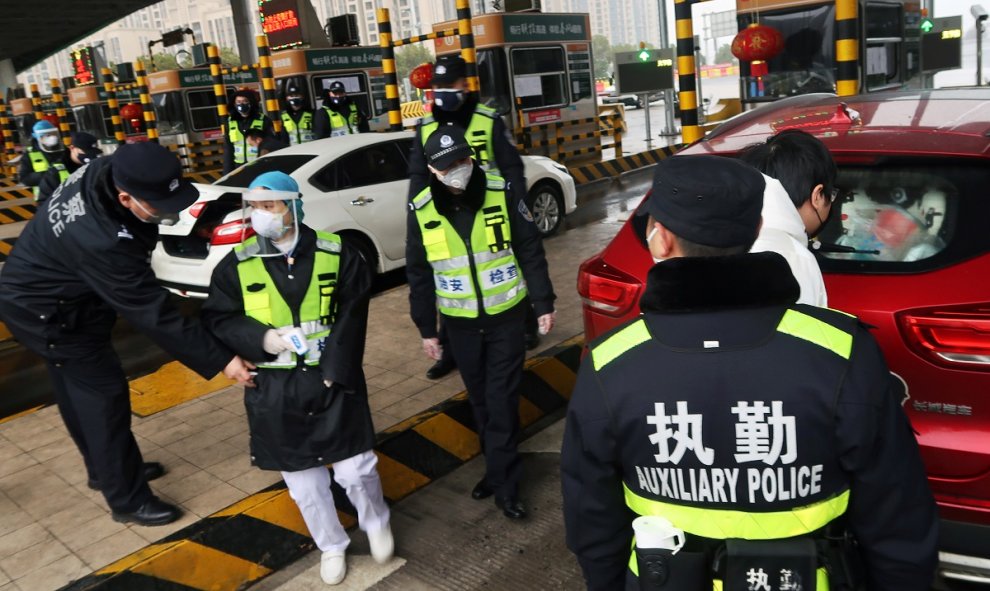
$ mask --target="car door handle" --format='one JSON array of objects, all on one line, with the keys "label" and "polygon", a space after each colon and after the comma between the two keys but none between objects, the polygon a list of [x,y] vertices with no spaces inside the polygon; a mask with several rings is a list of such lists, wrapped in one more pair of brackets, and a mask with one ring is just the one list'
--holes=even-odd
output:
[{"label": "car door handle", "polygon": [[350,201],[351,205],[358,206],[363,206],[368,203],[373,203],[375,199],[371,198],[366,198],[362,196],[357,199]]}]

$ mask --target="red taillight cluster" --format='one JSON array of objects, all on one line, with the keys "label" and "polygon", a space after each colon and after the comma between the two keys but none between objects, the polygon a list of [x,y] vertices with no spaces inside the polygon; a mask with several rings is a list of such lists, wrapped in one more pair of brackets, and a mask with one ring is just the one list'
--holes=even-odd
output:
[{"label": "red taillight cluster", "polygon": [[212,232],[210,241],[211,245],[223,245],[238,244],[243,240],[255,234],[249,223],[241,220],[235,220],[215,227]]},{"label": "red taillight cluster", "polygon": [[621,317],[628,313],[638,302],[642,287],[642,283],[636,278],[605,263],[601,256],[596,256],[584,262],[579,269],[577,290],[585,305],[605,315],[615,317]]},{"label": "red taillight cluster", "polygon": [[902,312],[897,315],[898,325],[907,344],[918,354],[935,364],[956,369],[982,370],[990,371],[990,303],[972,305],[921,309]]},{"label": "red taillight cluster", "polygon": [[195,203],[190,207],[188,211],[190,215],[194,218],[198,218],[209,202],[205,201],[201,201]]}]

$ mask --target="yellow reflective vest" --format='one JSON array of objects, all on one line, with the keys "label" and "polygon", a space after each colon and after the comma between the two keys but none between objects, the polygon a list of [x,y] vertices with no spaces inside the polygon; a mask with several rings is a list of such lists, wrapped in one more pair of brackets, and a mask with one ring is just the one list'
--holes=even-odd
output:
[{"label": "yellow reflective vest", "polygon": [[446,217],[438,213],[429,188],[424,189],[412,202],[422,235],[422,240],[427,258],[434,271],[435,291],[440,312],[450,317],[477,318],[482,310],[490,316],[509,310],[525,298],[527,290],[511,245],[511,234],[504,179],[489,173],[484,203],[475,216],[470,242],[466,244]]},{"label": "yellow reflective vest", "polygon": [[359,113],[357,105],[349,103],[349,114],[346,118],[334,110],[328,107],[323,107],[328,116],[331,128],[330,137],[359,133],[358,129],[359,121]]},{"label": "yellow reflective vest", "polygon": [[291,146],[314,140],[315,136],[313,130],[313,113],[310,111],[306,111],[300,116],[298,124],[287,111],[282,111],[281,116],[285,131],[288,134]]},{"label": "yellow reflective vest", "polygon": [[[475,152],[475,158],[485,171],[498,175],[499,171],[495,160],[493,142],[493,131],[494,123],[498,116],[497,112],[493,109],[484,105],[478,104],[472,116],[464,135]],[[420,138],[424,148],[427,140],[432,133],[438,129],[439,123],[430,115],[423,119],[420,132]]]},{"label": "yellow reflective vest", "polygon": [[[70,176],[68,171],[64,165],[59,162],[54,164],[50,164],[46,156],[41,152],[30,148],[27,152],[33,171],[39,173],[46,172],[49,168],[53,168],[57,170],[59,174],[59,179],[62,183]],[[34,186],[33,192],[36,201],[38,198],[40,189],[39,186]]]},{"label": "yellow reflective vest", "polygon": [[[324,341],[330,333],[335,309],[334,296],[340,264],[341,240],[336,234],[317,232],[315,260],[311,277],[296,320],[294,313],[278,290],[264,266],[262,257],[256,256],[260,249],[257,235],[234,248],[238,260],[237,269],[246,315],[275,329],[299,327],[306,336],[309,351],[301,358],[305,365],[314,366],[319,364]],[[300,366],[300,358],[295,352],[290,350],[281,352],[274,361],[258,363],[258,367],[269,369],[292,369]],[[257,290],[258,284],[263,285],[263,289]]]},{"label": "yellow reflective vest", "polygon": [[[238,165],[257,159],[259,155],[256,147],[247,144],[246,136],[242,134],[236,121],[231,120],[229,124],[228,137],[234,151],[233,158],[234,163]],[[250,128],[260,130],[264,129],[264,118],[259,117],[251,121]]]}]

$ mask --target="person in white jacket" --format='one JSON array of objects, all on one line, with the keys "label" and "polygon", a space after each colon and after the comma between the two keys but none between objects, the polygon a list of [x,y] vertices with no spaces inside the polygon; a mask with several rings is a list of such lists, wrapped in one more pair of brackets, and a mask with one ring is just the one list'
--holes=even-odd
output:
[{"label": "person in white jacket", "polygon": [[753,145],[743,151],[741,159],[764,173],[766,184],[762,213],[763,223],[757,239],[750,252],[777,252],[786,259],[800,287],[799,303],[827,307],[827,296],[821,271],[815,256],[808,248],[809,237],[814,237],[822,230],[831,215],[832,204],[839,192],[835,186],[836,166],[829,152],[822,142],[810,134],[797,130],[785,130],[767,139],[765,143]]}]

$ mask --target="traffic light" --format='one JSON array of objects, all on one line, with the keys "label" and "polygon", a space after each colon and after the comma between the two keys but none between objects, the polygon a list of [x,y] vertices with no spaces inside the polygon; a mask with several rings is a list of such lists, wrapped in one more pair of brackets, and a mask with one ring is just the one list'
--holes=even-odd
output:
[{"label": "traffic light", "polygon": [[929,18],[925,18],[921,20],[919,27],[923,33],[927,33],[931,31],[934,27],[934,22]]},{"label": "traffic light", "polygon": [[640,51],[637,56],[640,61],[645,62],[650,61],[651,56],[649,51],[646,48],[646,43],[641,41],[639,44]]}]

